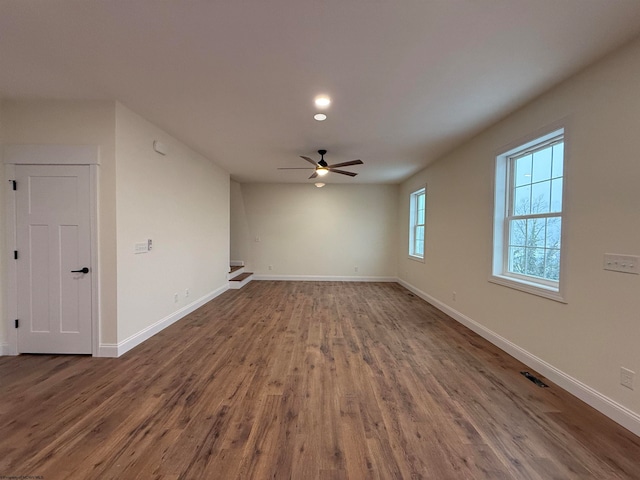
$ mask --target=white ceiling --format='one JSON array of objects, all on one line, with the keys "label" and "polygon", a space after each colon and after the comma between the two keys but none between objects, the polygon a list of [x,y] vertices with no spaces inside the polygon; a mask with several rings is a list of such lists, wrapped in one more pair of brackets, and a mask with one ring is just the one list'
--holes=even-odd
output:
[{"label": "white ceiling", "polygon": [[[309,170],[278,171],[276,167],[305,167],[298,155],[315,156],[319,148],[328,149],[327,162],[336,163],[361,158],[365,165],[349,168],[360,173],[355,179],[331,173],[324,181],[346,183],[398,183],[519,106],[640,33],[640,0],[210,0],[0,0],[0,98],[33,98],[111,99],[120,101],[214,161],[240,182],[308,182]],[[324,92],[333,98],[326,122],[315,122],[313,97]]]}]

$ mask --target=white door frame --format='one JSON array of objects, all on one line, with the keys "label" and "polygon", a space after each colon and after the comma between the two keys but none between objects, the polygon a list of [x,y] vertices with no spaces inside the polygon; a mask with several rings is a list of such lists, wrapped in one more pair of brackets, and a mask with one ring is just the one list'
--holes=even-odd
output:
[{"label": "white door frame", "polygon": [[[15,177],[15,165],[88,165],[90,169],[90,232],[92,296],[91,300],[92,356],[98,356],[100,341],[100,276],[98,222],[98,181],[100,158],[99,146],[37,145],[6,145],[4,149],[5,172],[7,181],[12,181]],[[12,252],[18,249],[16,245],[16,208],[15,195],[11,187],[6,187],[6,209],[5,214],[6,250],[5,254],[6,263],[5,276],[7,288],[6,293],[7,305],[5,319],[8,333],[6,354],[18,355],[17,334],[14,323],[17,316],[17,266]]]}]

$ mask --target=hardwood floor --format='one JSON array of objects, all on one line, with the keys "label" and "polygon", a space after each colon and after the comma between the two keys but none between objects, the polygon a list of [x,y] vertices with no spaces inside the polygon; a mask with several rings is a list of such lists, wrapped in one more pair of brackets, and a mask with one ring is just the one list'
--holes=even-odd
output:
[{"label": "hardwood floor", "polygon": [[254,281],[241,290],[231,290],[118,359],[30,355],[0,358],[0,475],[39,475],[46,479],[437,479],[640,479],[640,439],[551,383],[549,388],[540,388],[522,376],[523,365],[396,284]]}]

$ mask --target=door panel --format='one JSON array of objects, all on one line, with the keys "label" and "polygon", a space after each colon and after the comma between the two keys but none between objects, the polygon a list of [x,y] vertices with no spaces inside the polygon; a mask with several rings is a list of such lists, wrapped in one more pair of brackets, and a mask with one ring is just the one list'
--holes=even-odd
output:
[{"label": "door panel", "polygon": [[20,324],[18,330],[18,353],[92,353],[91,290],[91,275],[71,272],[86,267],[90,267],[90,211],[89,166],[17,165],[16,170],[16,241],[19,254],[17,262],[18,315]]}]

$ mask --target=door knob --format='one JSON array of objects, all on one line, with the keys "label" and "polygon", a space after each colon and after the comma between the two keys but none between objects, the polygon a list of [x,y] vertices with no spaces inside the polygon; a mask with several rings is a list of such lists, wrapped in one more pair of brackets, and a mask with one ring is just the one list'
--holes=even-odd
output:
[{"label": "door knob", "polygon": [[70,272],[72,273],[82,273],[84,274],[89,273],[89,268],[87,267],[83,267],[83,268],[79,270],[74,270]]}]

